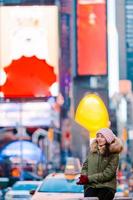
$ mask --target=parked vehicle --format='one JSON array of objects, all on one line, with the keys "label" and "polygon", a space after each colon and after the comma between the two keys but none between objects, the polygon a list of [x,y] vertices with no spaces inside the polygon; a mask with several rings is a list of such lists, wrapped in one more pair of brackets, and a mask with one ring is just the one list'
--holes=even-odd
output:
[{"label": "parked vehicle", "polygon": [[74,176],[70,175],[66,175],[62,173],[57,173],[59,174],[54,173],[49,175],[43,180],[43,181],[41,185],[38,188],[33,196],[32,195],[32,200],[51,200],[56,199],[60,200],[65,199],[63,200],[70,198],[83,198],[83,186],[78,186],[76,183],[78,179],[79,175]]},{"label": "parked vehicle", "polygon": [[41,183],[41,181],[18,181],[12,186],[13,187],[9,189],[5,195],[5,200],[16,200],[21,199],[30,200],[31,198],[31,196],[30,191],[32,190],[36,190],[37,188]]}]

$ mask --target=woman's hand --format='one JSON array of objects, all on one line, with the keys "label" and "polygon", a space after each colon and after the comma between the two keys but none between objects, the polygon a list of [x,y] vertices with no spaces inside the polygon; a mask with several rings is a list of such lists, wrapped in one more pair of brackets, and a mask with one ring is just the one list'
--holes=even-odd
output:
[{"label": "woman's hand", "polygon": [[88,184],[89,181],[88,176],[84,175],[81,175],[79,178],[79,182],[78,180],[77,185],[83,185]]}]

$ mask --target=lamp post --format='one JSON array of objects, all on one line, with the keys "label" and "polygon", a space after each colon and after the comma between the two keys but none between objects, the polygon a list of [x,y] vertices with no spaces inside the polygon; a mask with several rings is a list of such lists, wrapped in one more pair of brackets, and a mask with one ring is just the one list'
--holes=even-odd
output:
[{"label": "lamp post", "polygon": [[24,132],[22,124],[22,105],[23,104],[19,103],[19,119],[17,125],[17,131],[19,135],[20,145],[20,174],[21,172],[20,176],[20,180],[23,180],[23,136]]}]

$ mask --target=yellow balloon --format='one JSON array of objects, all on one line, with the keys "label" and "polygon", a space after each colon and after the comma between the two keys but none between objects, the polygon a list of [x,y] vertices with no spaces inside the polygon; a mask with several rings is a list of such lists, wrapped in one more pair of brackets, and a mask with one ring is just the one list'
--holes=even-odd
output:
[{"label": "yellow balloon", "polygon": [[89,130],[90,134],[90,138],[95,138],[96,134],[97,131],[101,128],[109,127],[109,117],[107,109],[103,101],[98,95],[94,94],[88,94],[82,99],[81,100],[77,108],[75,116],[75,121],[82,126],[88,130]]}]

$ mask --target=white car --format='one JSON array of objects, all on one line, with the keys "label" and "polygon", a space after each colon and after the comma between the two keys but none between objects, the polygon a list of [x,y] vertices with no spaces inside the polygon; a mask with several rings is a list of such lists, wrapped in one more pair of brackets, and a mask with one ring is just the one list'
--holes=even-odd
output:
[{"label": "white car", "polygon": [[17,181],[12,187],[5,195],[5,200],[16,200],[20,199],[23,200],[30,200],[31,198],[31,196],[30,191],[32,190],[36,190],[38,186],[43,182],[39,181]]},{"label": "white car", "polygon": [[76,183],[78,180],[79,175],[74,176],[72,175],[66,175],[62,173],[57,173],[59,174],[54,173],[49,175],[43,180],[43,182],[42,183],[35,192],[33,196],[32,195],[32,200],[55,200],[53,199],[60,200],[65,200],[73,198],[73,199],[77,198],[81,198],[82,199],[84,195],[83,194],[83,186],[81,185],[77,185]]}]

